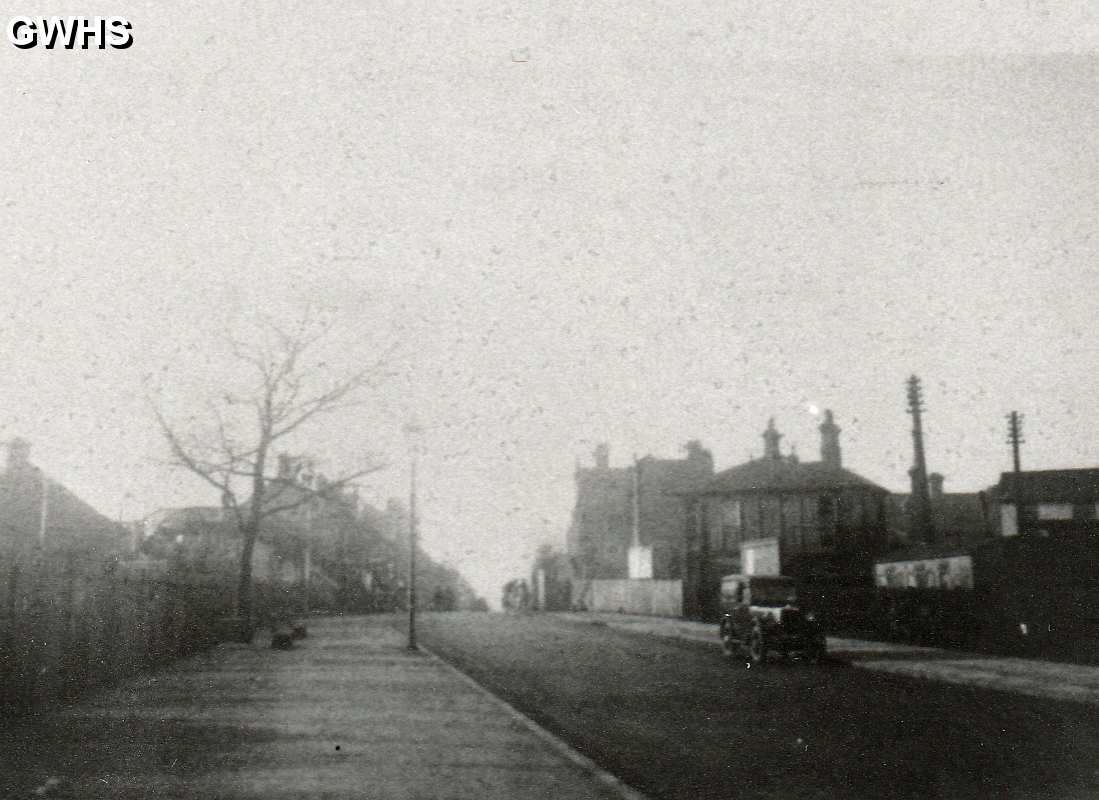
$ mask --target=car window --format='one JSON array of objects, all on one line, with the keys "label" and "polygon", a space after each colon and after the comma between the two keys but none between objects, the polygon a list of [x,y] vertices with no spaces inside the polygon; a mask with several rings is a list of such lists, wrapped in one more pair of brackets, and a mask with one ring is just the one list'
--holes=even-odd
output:
[{"label": "car window", "polygon": [[765,580],[753,580],[751,594],[751,601],[753,605],[764,606],[783,606],[789,604],[796,604],[796,590],[793,582],[784,580]]}]

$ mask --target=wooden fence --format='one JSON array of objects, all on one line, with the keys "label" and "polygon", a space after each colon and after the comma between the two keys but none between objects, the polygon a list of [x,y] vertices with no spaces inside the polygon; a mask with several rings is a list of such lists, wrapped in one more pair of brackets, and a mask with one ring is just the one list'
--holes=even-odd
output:
[{"label": "wooden fence", "polygon": [[[225,618],[232,614],[234,602],[233,575],[204,573],[162,562],[122,562],[90,559],[73,554],[55,553],[0,564],[0,712],[46,706],[71,697],[84,690],[207,648],[216,643]],[[275,617],[293,605],[290,589],[257,584],[257,607],[265,618]]]}]

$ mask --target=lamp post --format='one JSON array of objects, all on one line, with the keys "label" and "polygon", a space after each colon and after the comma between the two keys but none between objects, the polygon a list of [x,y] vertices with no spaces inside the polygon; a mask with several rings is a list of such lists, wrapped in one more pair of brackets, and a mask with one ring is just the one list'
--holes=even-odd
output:
[{"label": "lamp post", "polygon": [[46,542],[47,532],[47,524],[49,504],[49,491],[50,485],[49,480],[45,472],[40,468],[36,468],[39,476],[41,490],[38,538],[39,545],[44,546]]},{"label": "lamp post", "polygon": [[410,457],[411,463],[409,509],[409,576],[407,590],[408,620],[408,650],[417,650],[416,627],[416,567],[418,531],[417,508],[417,495],[418,443],[417,438],[422,432],[422,427],[414,423],[407,423],[403,430],[410,440]]},{"label": "lamp post", "polygon": [[300,613],[304,621],[309,619],[310,612],[311,555],[310,540],[314,536],[315,512],[315,498],[310,498],[306,503],[304,508],[306,520],[307,539],[303,542],[301,572],[301,584]]}]

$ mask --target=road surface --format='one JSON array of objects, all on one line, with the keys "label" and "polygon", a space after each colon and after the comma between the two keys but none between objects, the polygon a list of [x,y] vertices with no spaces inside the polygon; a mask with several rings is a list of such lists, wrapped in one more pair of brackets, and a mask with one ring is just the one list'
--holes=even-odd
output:
[{"label": "road surface", "polygon": [[705,643],[667,639],[546,616],[456,613],[424,616],[420,629],[423,643],[627,783],[654,798],[952,798],[1099,798],[1099,717],[1092,706],[973,687],[952,686],[852,668],[840,662],[826,665],[782,664],[753,669],[724,660],[717,649]]}]

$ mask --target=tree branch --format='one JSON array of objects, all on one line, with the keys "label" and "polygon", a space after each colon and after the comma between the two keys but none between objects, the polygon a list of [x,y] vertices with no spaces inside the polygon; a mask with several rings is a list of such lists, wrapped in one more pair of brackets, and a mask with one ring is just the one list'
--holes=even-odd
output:
[{"label": "tree branch", "polygon": [[263,519],[298,508],[313,500],[332,501],[345,488],[357,479],[381,470],[385,466],[378,464],[343,477],[337,480],[326,482],[324,489],[314,489],[297,484],[292,484],[301,494],[296,499],[279,505],[264,507],[259,514]]}]

